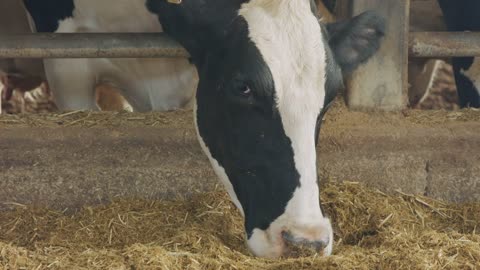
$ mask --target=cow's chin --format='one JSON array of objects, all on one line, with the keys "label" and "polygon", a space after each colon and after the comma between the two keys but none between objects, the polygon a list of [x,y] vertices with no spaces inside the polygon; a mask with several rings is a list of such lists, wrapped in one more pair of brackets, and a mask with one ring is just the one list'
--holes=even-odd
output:
[{"label": "cow's chin", "polygon": [[290,257],[297,257],[310,256],[316,254],[322,256],[330,256],[333,248],[333,230],[329,218],[322,218],[317,229],[323,231],[319,234],[326,236],[330,239],[327,246],[322,251],[303,249],[300,247],[288,245],[282,236],[283,228],[285,226],[277,226],[280,224],[272,224],[269,229],[266,230],[254,229],[251,237],[247,239],[247,244],[249,249],[255,256],[273,259],[283,257],[287,258]]}]

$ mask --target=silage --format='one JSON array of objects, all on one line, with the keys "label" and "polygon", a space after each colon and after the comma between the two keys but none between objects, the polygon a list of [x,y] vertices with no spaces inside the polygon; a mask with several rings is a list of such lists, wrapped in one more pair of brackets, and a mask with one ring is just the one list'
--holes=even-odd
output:
[{"label": "silage", "polygon": [[221,191],[197,195],[185,201],[163,201],[117,200],[106,206],[86,207],[74,215],[20,205],[12,205],[16,210],[0,214],[0,268],[13,269],[133,269],[288,269],[480,269],[480,236],[476,228],[480,218],[480,204],[458,205],[445,203],[426,198],[400,193],[388,195],[356,183],[339,184],[330,184],[322,188],[322,201],[335,227],[335,238],[334,255],[327,258],[313,255],[309,257],[273,260],[259,259],[251,256],[245,246],[242,219],[229,201],[227,195]]}]

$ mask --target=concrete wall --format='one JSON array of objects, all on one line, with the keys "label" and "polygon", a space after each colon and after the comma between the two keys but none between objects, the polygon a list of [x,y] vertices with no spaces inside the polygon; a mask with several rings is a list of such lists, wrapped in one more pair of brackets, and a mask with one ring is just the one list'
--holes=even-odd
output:
[{"label": "concrete wall", "polygon": [[[100,203],[116,197],[168,198],[186,196],[192,192],[213,189],[218,183],[210,165],[199,147],[191,120],[191,112],[162,114],[113,116],[109,114],[101,114],[95,119],[111,119],[101,121],[85,120],[86,114],[69,117],[55,117],[45,118],[5,116],[0,118],[0,207],[7,207],[9,202],[42,204],[60,209],[75,208],[85,204]],[[319,171],[322,181],[349,181],[362,182],[387,192],[393,192],[398,189],[406,193],[415,193],[458,202],[480,200],[480,112],[456,113],[415,113],[411,115],[379,113],[348,112],[343,108],[335,108],[328,116],[323,128],[319,153]]]}]

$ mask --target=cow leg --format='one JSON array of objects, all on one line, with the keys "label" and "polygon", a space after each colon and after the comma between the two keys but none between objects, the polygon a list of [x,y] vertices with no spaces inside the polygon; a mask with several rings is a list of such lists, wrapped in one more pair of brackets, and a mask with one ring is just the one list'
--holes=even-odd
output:
[{"label": "cow leg", "polygon": [[159,80],[157,79],[156,87],[149,90],[152,101],[152,106],[154,110],[169,110],[183,108],[192,108],[196,89],[198,84],[198,77],[196,68],[185,59],[162,59],[161,65],[157,65],[160,69],[157,71],[164,76]]},{"label": "cow leg", "polygon": [[437,73],[440,66],[439,60],[431,59],[409,59],[409,83],[410,87],[408,92],[409,102],[410,107],[415,108],[421,103],[422,99],[429,95],[428,91],[430,90],[435,79],[435,74]]},{"label": "cow leg", "polygon": [[457,86],[460,106],[463,108],[468,107],[480,108],[480,58],[464,58],[456,57],[458,58],[453,58],[452,62]]},{"label": "cow leg", "polygon": [[98,71],[100,82],[114,86],[135,110],[141,112],[154,110],[157,111],[163,111],[184,108],[193,99],[198,79],[195,67],[185,59],[173,59],[167,58],[165,59],[97,59],[94,64]]},{"label": "cow leg", "polygon": [[133,110],[132,106],[128,102],[121,93],[119,89],[112,85],[107,83],[103,83],[96,86],[96,102],[99,108],[103,111],[127,111],[132,112]]},{"label": "cow leg", "polygon": [[95,70],[90,67],[88,59],[48,59],[44,61],[49,85],[56,103],[59,110],[98,110],[95,101],[95,95],[94,90],[96,82],[95,74]]},{"label": "cow leg", "polygon": [[143,72],[135,59],[100,59],[91,59],[91,67],[97,71],[96,100],[96,104],[102,110],[116,110],[124,105],[119,103],[120,96],[125,99],[129,107],[127,110],[131,110],[139,112],[146,112],[152,109],[148,93],[139,84],[138,76],[142,76]]}]

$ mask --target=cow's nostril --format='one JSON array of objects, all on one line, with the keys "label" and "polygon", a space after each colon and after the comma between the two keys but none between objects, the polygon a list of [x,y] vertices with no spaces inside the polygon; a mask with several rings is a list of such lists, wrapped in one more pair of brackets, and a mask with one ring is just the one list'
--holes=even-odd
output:
[{"label": "cow's nostril", "polygon": [[288,251],[287,256],[309,256],[323,251],[328,246],[330,239],[314,240],[310,240],[303,238],[298,238],[294,236],[289,232],[283,230],[282,237],[284,240]]},{"label": "cow's nostril", "polygon": [[324,250],[327,246],[329,242],[327,241],[319,240],[321,241],[316,241],[312,242],[312,246],[318,251],[320,251]]},{"label": "cow's nostril", "polygon": [[291,233],[286,231],[282,231],[282,236],[284,240],[288,243],[294,243],[295,241],[295,239]]}]

